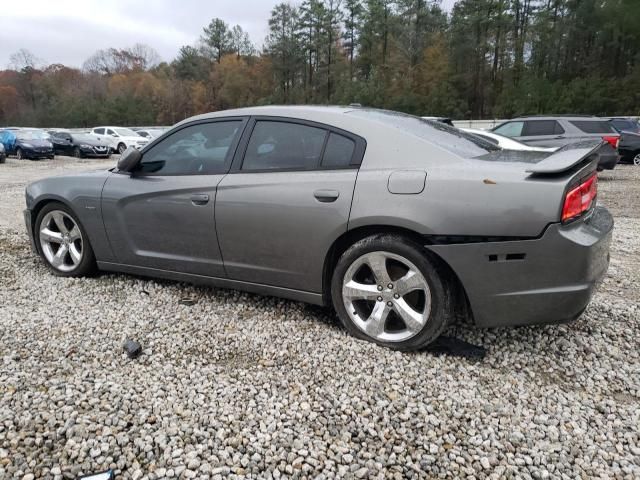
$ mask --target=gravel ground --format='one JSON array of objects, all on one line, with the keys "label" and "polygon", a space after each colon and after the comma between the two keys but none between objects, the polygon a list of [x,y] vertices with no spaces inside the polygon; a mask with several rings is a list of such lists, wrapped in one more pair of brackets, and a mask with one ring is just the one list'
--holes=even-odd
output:
[{"label": "gravel ground", "polygon": [[[119,478],[404,478],[640,478],[640,291],[640,167],[623,166],[601,175],[601,200],[617,217],[610,268],[604,284],[581,319],[569,325],[484,330],[454,325],[448,333],[488,349],[483,362],[426,353],[402,354],[349,338],[327,311],[299,303],[241,293],[112,274],[90,279],[63,279],[52,277],[29,250],[21,217],[26,182],[53,174],[104,167],[114,162],[61,159],[20,163],[11,158],[0,172],[0,478],[73,478],[80,474],[115,468]],[[145,354],[133,362],[122,353],[121,344],[128,335],[142,342]],[[190,306],[178,303],[187,296],[196,303]]]}]

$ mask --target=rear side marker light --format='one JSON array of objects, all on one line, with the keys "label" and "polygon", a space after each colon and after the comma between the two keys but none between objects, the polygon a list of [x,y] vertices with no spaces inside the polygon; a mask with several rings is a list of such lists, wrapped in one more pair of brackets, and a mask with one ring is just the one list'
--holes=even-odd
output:
[{"label": "rear side marker light", "polygon": [[597,194],[597,174],[594,173],[577,186],[568,192],[565,196],[562,212],[562,222],[566,223],[580,216],[591,208],[595,201]]}]

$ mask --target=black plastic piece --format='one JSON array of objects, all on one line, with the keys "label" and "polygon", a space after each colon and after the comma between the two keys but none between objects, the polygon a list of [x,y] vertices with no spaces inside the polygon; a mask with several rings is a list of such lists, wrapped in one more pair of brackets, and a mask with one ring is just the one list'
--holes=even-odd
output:
[{"label": "black plastic piece", "polygon": [[427,346],[427,351],[437,355],[447,354],[448,355],[461,357],[474,360],[480,360],[484,359],[486,352],[485,348],[481,346],[477,346],[456,338],[441,336]]},{"label": "black plastic piece", "polygon": [[131,339],[127,339],[122,347],[130,359],[134,359],[138,357],[142,354],[142,348],[141,344]]}]

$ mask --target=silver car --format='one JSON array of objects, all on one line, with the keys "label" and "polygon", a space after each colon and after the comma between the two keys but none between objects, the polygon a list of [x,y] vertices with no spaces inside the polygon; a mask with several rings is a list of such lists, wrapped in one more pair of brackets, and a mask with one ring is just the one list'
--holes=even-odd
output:
[{"label": "silver car", "polygon": [[598,141],[566,146],[554,153],[509,151],[447,125],[393,112],[353,107],[262,107],[216,112],[187,119],[140,151],[130,148],[112,170],[44,179],[27,186],[25,220],[34,247],[52,273],[62,276],[88,275],[98,269],[201,283],[294,299],[334,307],[346,330],[358,337],[400,350],[418,349],[434,340],[453,319],[465,315],[483,327],[568,321],[578,317],[587,305],[595,287],[607,269],[613,220],[607,210],[596,205]]}]

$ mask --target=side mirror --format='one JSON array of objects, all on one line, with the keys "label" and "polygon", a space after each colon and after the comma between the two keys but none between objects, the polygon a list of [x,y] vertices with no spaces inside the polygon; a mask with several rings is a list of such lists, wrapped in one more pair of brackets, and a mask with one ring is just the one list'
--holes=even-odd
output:
[{"label": "side mirror", "polygon": [[117,163],[117,167],[119,171],[129,172],[133,171],[140,161],[142,157],[141,152],[133,147],[129,147],[121,156]]},{"label": "side mirror", "polygon": [[111,136],[115,138],[118,138],[118,134],[114,133],[112,133]]}]

